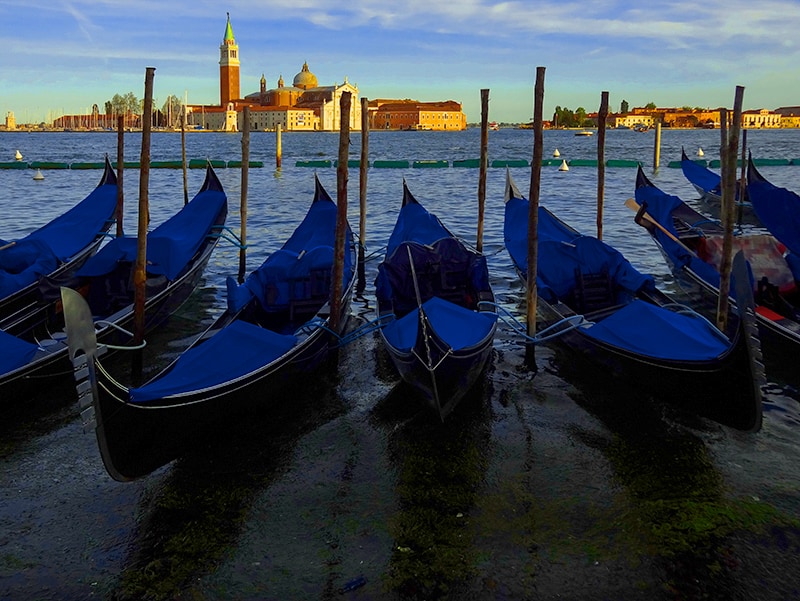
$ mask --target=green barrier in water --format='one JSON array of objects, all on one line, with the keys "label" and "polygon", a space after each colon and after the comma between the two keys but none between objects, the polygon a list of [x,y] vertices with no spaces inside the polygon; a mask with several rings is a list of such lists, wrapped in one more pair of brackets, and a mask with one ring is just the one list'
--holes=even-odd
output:
[{"label": "green barrier in water", "polygon": [[377,160],[372,164],[376,168],[409,168],[409,162],[404,160]]},{"label": "green barrier in water", "polygon": [[518,167],[528,167],[529,165],[527,160],[523,159],[514,159],[510,160],[496,160],[492,162],[491,166],[494,168],[511,167],[509,168]]},{"label": "green barrier in water", "polygon": [[28,169],[30,166],[28,162],[18,161],[14,161],[12,162],[0,162],[0,169]]},{"label": "green barrier in water", "polygon": [[462,159],[458,160],[453,160],[453,167],[468,168],[480,168],[480,159]]},{"label": "green barrier in water", "polygon": [[[348,159],[347,164],[349,169],[350,168],[360,168],[362,162],[358,159]],[[338,168],[339,160],[338,162],[338,159],[333,161],[333,166]],[[369,162],[367,160],[367,166],[369,166]]]},{"label": "green barrier in water", "polygon": [[[227,162],[227,168],[241,168],[244,163],[240,160],[232,160]],[[254,168],[263,168],[263,161],[249,161],[248,166]]]},{"label": "green barrier in water", "polygon": [[574,159],[567,162],[570,167],[574,166],[597,167],[598,163],[597,159]]},{"label": "green barrier in water", "polygon": [[36,161],[35,161],[30,163],[30,168],[35,169],[68,169],[70,164],[63,162]]},{"label": "green barrier in water", "polygon": [[413,162],[413,168],[445,168],[449,167],[449,162],[445,160],[421,160]]}]

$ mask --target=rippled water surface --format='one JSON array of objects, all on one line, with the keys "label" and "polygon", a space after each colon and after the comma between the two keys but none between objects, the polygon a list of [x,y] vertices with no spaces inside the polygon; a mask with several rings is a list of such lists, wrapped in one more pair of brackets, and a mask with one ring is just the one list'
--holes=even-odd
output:
[{"label": "rippled water surface", "polygon": [[[444,425],[430,421],[393,371],[376,338],[366,337],[339,352],[338,366],[289,398],[264,398],[264,409],[249,423],[223,424],[202,451],[133,484],[114,483],[104,471],[92,434],[82,434],[77,411],[57,388],[48,387],[26,407],[3,407],[0,430],[0,599],[146,598],[151,599],[399,599],[403,598],[518,599],[800,599],[799,475],[797,356],[768,357],[764,429],[749,436],[657,406],[622,383],[611,384],[600,374],[573,373],[568,362],[547,346],[537,349],[538,375],[524,369],[521,341],[505,328],[496,339],[494,357],[483,384]],[[248,270],[281,245],[306,211],[314,193],[314,171],[335,199],[336,169],[295,167],[297,161],[338,158],[338,133],[283,133],[281,170],[275,169],[275,133],[253,132],[249,158],[265,165],[250,169],[247,202]],[[476,239],[478,168],[369,169],[366,238],[368,255],[366,301],[353,303],[354,324],[370,319],[372,282],[401,202],[403,178],[419,201],[469,242]],[[83,198],[99,179],[100,170],[53,169],[34,182],[31,170],[0,170],[0,238],[14,238],[39,226]],[[653,174],[654,132],[607,131],[605,158],[639,160],[658,187],[692,201],[697,194],[671,162],[702,149],[706,159],[718,158],[719,131],[662,131],[660,169]],[[604,238],[673,295],[682,296],[658,250],[623,203],[634,194],[635,168],[605,169]],[[222,242],[213,255],[202,286],[166,327],[151,337],[149,359],[152,370],[180,351],[224,306],[224,279],[238,269],[238,250]],[[0,133],[0,162],[11,161],[18,148],[26,161],[93,162],[116,156],[116,133]],[[368,160],[449,161],[479,158],[479,130],[460,132],[370,132]],[[542,168],[541,202],[578,230],[596,233],[597,172],[594,167]],[[498,302],[519,316],[524,295],[502,242],[504,168],[491,168],[487,180],[484,245]],[[149,187],[151,224],[160,223],[184,203],[181,170],[151,169]],[[185,136],[188,159],[240,160],[241,135],[193,132]],[[747,144],[757,158],[800,158],[800,131],[748,131]],[[572,131],[546,131],[543,153],[569,160],[597,158],[597,137],[576,137]],[[533,133],[503,128],[489,135],[489,160],[531,159]],[[241,170],[217,169],[229,199],[228,227],[240,232]],[[150,146],[153,161],[181,159],[181,135],[155,132]],[[135,232],[139,171],[124,170],[126,232]],[[771,182],[800,192],[800,166],[760,168]],[[359,222],[359,171],[349,169],[348,214],[354,228]],[[140,136],[126,135],[125,160],[140,160]],[[519,187],[527,196],[530,169],[510,169]],[[202,183],[203,169],[188,172],[190,198]],[[359,159],[362,136],[353,132],[349,155]]]}]

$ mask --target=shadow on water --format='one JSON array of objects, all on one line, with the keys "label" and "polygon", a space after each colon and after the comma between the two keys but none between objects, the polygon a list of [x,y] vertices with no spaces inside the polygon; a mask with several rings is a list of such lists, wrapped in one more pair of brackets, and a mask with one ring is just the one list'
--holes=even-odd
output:
[{"label": "shadow on water", "polygon": [[631,538],[630,545],[644,556],[654,557],[656,567],[660,572],[662,594],[665,599],[710,599],[727,600],[741,598],[738,570],[741,560],[737,556],[733,541],[741,532],[762,535],[770,528],[777,528],[785,532],[790,540],[797,541],[797,520],[765,504],[726,497],[723,477],[715,465],[714,458],[701,435],[725,435],[726,429],[714,423],[645,397],[619,381],[607,387],[607,377],[582,363],[576,364],[562,358],[556,368],[560,375],[577,386],[580,393],[576,401],[603,422],[610,432],[610,439],[574,432],[585,444],[599,449],[607,457],[616,478],[624,488],[627,497],[626,508],[617,518],[616,531]]},{"label": "shadow on water", "polygon": [[398,475],[395,494],[400,510],[389,522],[389,531],[394,540],[389,566],[384,578],[384,587],[399,594],[404,599],[435,599],[447,596],[453,588],[469,580],[473,573],[476,560],[469,524],[471,511],[484,478],[491,435],[487,388],[491,378],[480,378],[478,383],[465,397],[443,424],[430,412],[424,409],[414,390],[404,383],[399,384],[373,409],[372,420],[385,428],[393,428],[388,438],[387,454]]},{"label": "shadow on water", "polygon": [[193,583],[198,574],[209,572],[236,543],[243,523],[254,499],[281,474],[290,461],[294,447],[303,436],[341,414],[344,408],[336,395],[335,358],[331,358],[312,378],[307,377],[279,398],[268,399],[270,391],[264,391],[264,407],[218,425],[213,438],[175,463],[166,478],[141,498],[141,513],[136,541],[131,545],[130,555],[116,585],[112,598],[121,600],[193,598]]}]

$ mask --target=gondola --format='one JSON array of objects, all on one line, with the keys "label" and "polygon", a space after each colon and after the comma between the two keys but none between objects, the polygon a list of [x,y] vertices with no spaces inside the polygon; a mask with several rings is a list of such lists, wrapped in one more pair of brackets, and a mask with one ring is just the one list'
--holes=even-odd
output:
[{"label": "gondola", "polygon": [[[620,252],[596,238],[583,235],[559,219],[545,207],[539,206],[538,222],[537,298],[540,315],[561,346],[608,374],[625,380],[662,401],[677,405],[728,426],[745,431],[757,431],[761,425],[762,415],[760,386],[764,380],[759,344],[750,308],[744,306],[730,337],[723,334],[706,319],[674,301],[655,287],[653,277],[637,271]],[[527,235],[529,203],[518,191],[511,176],[507,174],[504,232],[505,243],[515,267],[524,281],[527,276]]]},{"label": "gondola", "polygon": [[[718,296],[720,277],[718,269],[722,250],[723,227],[717,222],[707,219],[676,196],[667,194],[654,185],[639,168],[636,182],[635,197],[640,209],[636,222],[647,229],[661,249],[672,271],[681,281],[709,294],[712,300]],[[800,320],[798,310],[796,265],[785,256],[785,247],[772,235],[758,232],[734,236],[733,251],[742,250],[749,265],[754,290],[756,319],[763,343],[768,347],[774,343],[796,349],[800,342]]]},{"label": "gondola", "polygon": [[[84,410],[84,426],[95,430],[102,459],[109,474],[119,482],[141,478],[185,453],[212,432],[216,424],[246,410],[276,402],[281,391],[292,397],[287,384],[305,376],[328,355],[330,346],[331,308],[329,303],[337,207],[317,179],[314,200],[305,217],[287,242],[239,285],[232,277],[227,280],[227,309],[190,347],[162,372],[140,387],[128,388],[114,379],[99,361],[102,346],[96,342],[90,309],[82,297],[69,289],[63,290],[70,355],[76,365],[77,386]],[[340,323],[343,329],[356,274],[355,247],[348,227]]]},{"label": "gondola", "polygon": [[449,415],[483,372],[491,353],[497,318],[485,257],[452,234],[434,214],[428,212],[412,195],[404,180],[402,205],[388,244],[384,261],[379,266],[376,287],[378,313],[384,324],[380,331],[381,339],[402,379],[414,388],[432,411],[442,420]]},{"label": "gondola", "polygon": [[[217,243],[227,216],[227,197],[212,167],[208,164],[204,183],[195,197],[178,212],[147,234],[147,269],[145,287],[145,332],[159,325],[185,301],[197,285]],[[134,318],[134,291],[133,275],[136,259],[137,237],[122,236],[112,239],[82,265],[69,280],[69,287],[79,290],[89,303],[95,322],[97,339],[117,347],[131,345],[131,331]],[[20,347],[19,341],[29,344],[25,354],[0,366],[0,391],[3,400],[29,393],[34,387],[40,387],[43,379],[71,373],[64,327],[64,316],[59,302],[50,306],[45,317],[19,335],[13,346]],[[9,330],[0,340],[0,345],[12,348]],[[8,353],[0,349],[0,356]]]},{"label": "gondola", "polygon": [[[713,217],[718,218],[721,205],[721,176],[703,165],[699,164],[688,157],[682,147],[681,152],[681,168],[685,177],[692,185],[700,196],[700,201]],[[756,225],[760,224],[746,193],[741,201],[739,190],[741,186],[737,179],[736,186],[736,209],[735,214],[738,222]]]},{"label": "gondola", "polygon": [[38,312],[54,299],[44,297],[39,285],[44,278],[65,283],[88,258],[96,252],[115,219],[117,199],[117,177],[106,156],[104,173],[98,184],[86,198],[64,213],[24,237],[14,240],[0,240],[0,329],[20,333],[30,327]]}]

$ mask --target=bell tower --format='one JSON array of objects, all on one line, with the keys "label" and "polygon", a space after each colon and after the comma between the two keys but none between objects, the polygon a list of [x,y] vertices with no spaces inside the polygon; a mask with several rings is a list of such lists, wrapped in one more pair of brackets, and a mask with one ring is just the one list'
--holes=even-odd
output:
[{"label": "bell tower", "polygon": [[240,98],[240,64],[237,46],[232,30],[229,13],[227,13],[227,23],[223,41],[220,47],[220,105],[224,107],[230,102]]}]

